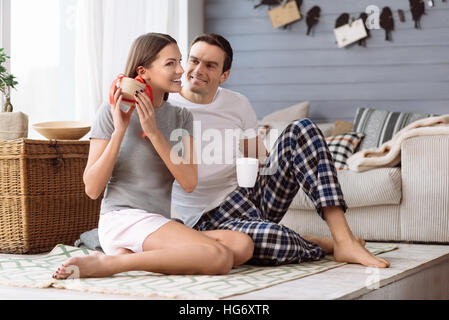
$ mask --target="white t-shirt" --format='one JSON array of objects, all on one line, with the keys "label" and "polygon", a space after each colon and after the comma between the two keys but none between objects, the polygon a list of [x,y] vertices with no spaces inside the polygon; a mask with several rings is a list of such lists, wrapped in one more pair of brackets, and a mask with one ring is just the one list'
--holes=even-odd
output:
[{"label": "white t-shirt", "polygon": [[216,207],[237,187],[236,166],[236,159],[241,155],[239,151],[239,143],[242,138],[254,138],[257,134],[257,117],[248,99],[241,94],[224,88],[219,88],[211,104],[194,104],[177,93],[171,93],[168,100],[173,105],[187,108],[193,114],[193,126],[194,144],[198,166],[198,183],[196,189],[191,193],[186,193],[176,180],[173,185],[172,196],[172,208],[188,227],[193,227],[201,217],[203,213]]}]

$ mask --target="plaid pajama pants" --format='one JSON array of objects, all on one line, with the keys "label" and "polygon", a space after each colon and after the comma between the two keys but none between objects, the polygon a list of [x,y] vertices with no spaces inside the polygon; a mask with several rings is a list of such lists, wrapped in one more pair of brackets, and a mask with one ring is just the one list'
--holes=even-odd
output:
[{"label": "plaid pajama pants", "polygon": [[[321,259],[326,254],[319,246],[303,238],[297,233],[279,224],[300,187],[313,202],[318,213],[324,220],[323,207],[330,206],[339,206],[346,212],[347,207],[339,184],[332,157],[322,134],[318,127],[309,119],[301,119],[291,122],[277,140],[274,147],[263,164],[254,188],[245,188],[239,187],[229,194],[219,206],[203,214],[194,228],[199,231],[212,230],[234,230],[248,234],[254,241],[255,248],[253,256],[248,263],[259,265],[276,265],[301,262]],[[260,174],[265,172],[270,174]]]}]

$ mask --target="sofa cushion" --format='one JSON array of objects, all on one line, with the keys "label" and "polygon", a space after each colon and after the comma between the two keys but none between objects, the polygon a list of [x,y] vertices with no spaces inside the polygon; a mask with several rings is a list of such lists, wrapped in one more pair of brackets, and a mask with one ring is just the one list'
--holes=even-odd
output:
[{"label": "sofa cushion", "polygon": [[334,160],[334,164],[337,170],[349,169],[346,163],[348,158],[352,155],[362,139],[363,139],[364,135],[363,133],[352,132],[348,132],[348,133],[330,137],[326,138],[329,150]]},{"label": "sofa cushion", "polygon": [[411,123],[417,120],[437,115],[433,114],[425,113],[399,112],[394,112],[369,108],[358,108],[356,114],[354,121],[353,131],[365,133],[365,137],[359,146],[358,150],[362,150],[379,147],[385,142],[390,140],[397,132]]},{"label": "sofa cushion", "polygon": [[[342,170],[337,172],[339,180],[346,203],[350,208],[357,207],[364,207],[389,204],[399,204],[401,200],[402,190],[401,172],[399,168],[381,168],[359,173],[347,170]],[[295,209],[302,209],[315,210],[312,202],[301,189],[292,201],[290,208]]]},{"label": "sofa cushion", "polygon": [[316,123],[316,124],[322,133],[325,138],[326,138],[333,135],[332,134],[334,127],[334,123]]},{"label": "sofa cushion", "polygon": [[340,120],[336,120],[334,126],[333,130],[331,135],[334,136],[347,133],[353,131],[353,122],[349,122]]},{"label": "sofa cushion", "polygon": [[290,122],[299,119],[307,118],[309,114],[310,107],[310,103],[306,100],[305,102],[299,103],[283,109],[279,110],[267,115],[262,119],[262,123],[269,122]]}]

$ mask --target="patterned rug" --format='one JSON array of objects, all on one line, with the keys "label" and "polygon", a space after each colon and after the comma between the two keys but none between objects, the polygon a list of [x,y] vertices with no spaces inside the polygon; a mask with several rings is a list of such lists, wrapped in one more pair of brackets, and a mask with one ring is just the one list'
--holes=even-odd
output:
[{"label": "patterned rug", "polygon": [[[70,257],[88,255],[89,250],[63,245],[57,245],[50,253],[36,256],[16,255],[3,255],[0,259],[0,285],[40,288],[53,287],[87,292],[178,299],[219,299],[249,292],[318,273],[344,265],[333,261],[331,256],[327,256],[319,261],[271,267],[259,267],[245,265],[233,268],[228,275],[214,276],[169,276],[156,273],[137,271],[122,273],[106,278],[56,280],[51,277],[52,273],[65,261]],[[366,248],[375,255],[396,249],[397,245],[369,243]]]}]

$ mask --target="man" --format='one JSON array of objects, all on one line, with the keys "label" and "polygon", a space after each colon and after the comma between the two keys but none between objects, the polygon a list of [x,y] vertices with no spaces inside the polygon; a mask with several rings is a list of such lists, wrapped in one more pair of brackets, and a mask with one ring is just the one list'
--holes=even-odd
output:
[{"label": "man", "polygon": [[[388,262],[369,253],[364,247],[364,241],[353,236],[344,216],[347,207],[343,198],[333,161],[321,132],[310,119],[300,119],[293,122],[285,129],[271,152],[263,163],[264,168],[273,168],[271,174],[259,174],[254,188],[242,188],[237,186],[235,163],[237,153],[227,138],[227,130],[256,131],[257,118],[247,98],[240,94],[220,87],[229,77],[233,55],[229,42],[220,35],[206,34],[197,37],[192,43],[186,68],[186,80],[180,94],[171,94],[169,100],[172,104],[188,108],[192,113],[197,130],[195,140],[200,136],[200,145],[196,142],[198,167],[198,186],[192,193],[186,193],[175,181],[172,194],[173,208],[187,225],[201,231],[220,229],[236,230],[248,234],[254,241],[254,254],[249,263],[263,265],[276,265],[321,259],[326,253],[333,253],[336,261],[362,264],[366,266],[389,267]],[[327,222],[333,238],[323,238],[303,236],[279,224],[300,187],[314,203],[318,214]],[[254,134],[246,136],[244,146],[262,146]],[[234,150],[232,163],[225,161],[229,157],[216,154]],[[263,147],[261,154],[266,155]]]}]

